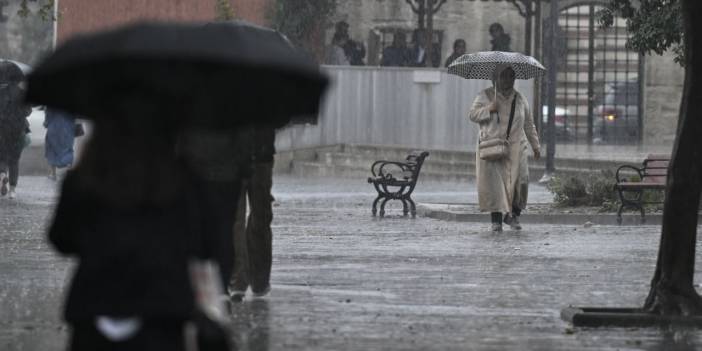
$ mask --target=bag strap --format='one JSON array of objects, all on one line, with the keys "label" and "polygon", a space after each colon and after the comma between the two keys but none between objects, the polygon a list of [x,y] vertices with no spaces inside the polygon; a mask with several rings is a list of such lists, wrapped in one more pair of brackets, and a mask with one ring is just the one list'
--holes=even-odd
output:
[{"label": "bag strap", "polygon": [[515,91],[515,95],[512,102],[511,107],[510,116],[508,124],[507,134],[506,136],[506,140],[508,140],[510,135],[510,131],[512,124],[514,116],[517,95]]}]

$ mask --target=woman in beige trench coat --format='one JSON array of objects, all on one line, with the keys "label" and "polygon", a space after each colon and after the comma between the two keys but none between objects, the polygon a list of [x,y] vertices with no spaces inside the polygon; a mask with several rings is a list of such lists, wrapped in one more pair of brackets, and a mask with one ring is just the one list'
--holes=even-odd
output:
[{"label": "woman in beige trench coat", "polygon": [[493,87],[483,90],[475,99],[469,113],[469,120],[479,124],[479,141],[499,137],[503,138],[506,136],[512,102],[516,98],[514,117],[509,138],[509,154],[507,158],[495,161],[482,160],[476,150],[476,168],[479,208],[481,212],[491,212],[492,230],[498,232],[502,231],[502,222],[509,224],[512,229],[520,230],[519,216],[526,205],[528,192],[528,177],[527,154],[530,145],[536,159],[540,159],[540,145],[529,105],[525,97],[514,89],[515,71],[508,65],[498,65],[493,75]]}]

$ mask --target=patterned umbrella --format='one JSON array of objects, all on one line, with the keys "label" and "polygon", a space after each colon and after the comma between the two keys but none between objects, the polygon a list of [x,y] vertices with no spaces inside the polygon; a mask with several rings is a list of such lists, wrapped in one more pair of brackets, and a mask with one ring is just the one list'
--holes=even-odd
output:
[{"label": "patterned umbrella", "polygon": [[485,51],[461,56],[451,63],[447,72],[467,79],[482,79],[491,80],[495,69],[498,64],[509,64],[516,73],[516,79],[530,79],[543,74],[546,70],[542,64],[532,57],[520,53],[495,51]]}]

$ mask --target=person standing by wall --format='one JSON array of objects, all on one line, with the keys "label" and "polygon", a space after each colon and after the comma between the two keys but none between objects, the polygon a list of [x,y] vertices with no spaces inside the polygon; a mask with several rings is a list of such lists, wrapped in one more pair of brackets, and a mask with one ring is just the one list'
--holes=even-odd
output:
[{"label": "person standing by wall", "polygon": [[[526,206],[528,191],[528,177],[527,150],[530,145],[536,159],[540,159],[540,147],[537,132],[534,125],[530,107],[525,97],[514,89],[515,71],[508,65],[498,65],[493,74],[493,87],[483,90],[475,99],[468,116],[470,121],[479,124],[479,136],[478,141],[504,137],[509,134],[508,156],[498,160],[484,160],[479,157],[480,153],[476,151],[476,172],[479,206],[480,212],[491,212],[492,232],[502,232],[502,220],[516,230],[520,230],[519,216]],[[509,129],[509,119],[513,113],[513,120]]]},{"label": "person standing by wall", "polygon": [[346,66],[350,64],[350,63],[344,51],[343,47],[349,39],[337,33],[333,36],[331,44],[327,48],[325,62],[325,64],[330,65],[339,65]]},{"label": "person standing by wall", "polygon": [[18,66],[10,62],[2,61],[0,65],[0,197],[8,194],[11,199],[16,198],[16,189],[19,177],[19,162],[25,143],[25,138],[30,129],[26,118],[31,114],[31,108],[23,103],[24,90],[19,86],[26,78]]},{"label": "person standing by wall", "polygon": [[496,22],[490,25],[489,29],[489,33],[492,38],[490,42],[492,46],[491,50],[495,51],[512,52],[510,45],[511,41],[510,35],[506,34],[502,25]]},{"label": "person standing by wall", "polygon": [[[235,260],[232,279],[230,283],[230,300],[237,302],[242,300],[249,286],[254,296],[261,297],[266,295],[270,290],[270,278],[272,262],[272,232],[270,226],[273,218],[272,207],[273,198],[271,194],[273,169],[275,149],[275,129],[270,126],[260,126],[251,128],[252,141],[251,156],[251,172],[249,177],[243,181],[237,212],[234,233]],[[247,220],[246,212],[247,197],[250,210]]]},{"label": "person standing by wall", "polygon": [[398,31],[393,34],[393,40],[392,44],[384,49],[382,55],[381,66],[385,66],[404,67],[409,65],[410,53],[406,43],[406,37],[405,33],[401,31]]},{"label": "person standing by wall", "polygon": [[[432,67],[439,67],[440,63],[440,47],[434,43],[427,43],[425,30],[416,29],[413,33],[412,42],[410,66],[419,67],[426,67],[426,60],[429,59]],[[433,45],[433,48],[431,58],[427,57],[428,49],[427,51],[428,45]]]},{"label": "person standing by wall", "polygon": [[447,67],[455,60],[466,53],[466,43],[464,39],[456,39],[454,42],[453,47],[453,51],[451,55],[446,59],[445,63],[445,67]]},{"label": "person standing by wall", "polygon": [[47,108],[45,112],[45,119],[43,124],[46,129],[45,146],[45,155],[49,168],[49,178],[56,181],[58,168],[67,168],[73,165],[74,159],[74,140],[77,130],[83,126],[77,125],[74,117],[70,114],[55,108]]}]

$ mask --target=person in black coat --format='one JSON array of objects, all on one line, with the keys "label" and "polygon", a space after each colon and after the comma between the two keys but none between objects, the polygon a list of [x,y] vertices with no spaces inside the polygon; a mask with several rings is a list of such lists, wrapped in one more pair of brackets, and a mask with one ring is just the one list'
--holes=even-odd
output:
[{"label": "person in black coat", "polygon": [[9,194],[10,198],[14,198],[19,176],[19,162],[24,145],[24,139],[29,130],[29,125],[26,118],[31,114],[31,108],[23,103],[23,96],[24,92],[20,85],[24,80],[24,75],[18,66],[8,61],[0,61],[0,197]]},{"label": "person in black coat", "polygon": [[[270,226],[273,218],[272,205],[274,199],[271,193],[273,178],[273,172],[275,148],[275,128],[271,126],[250,127],[250,171],[247,178],[243,179],[234,228],[235,259],[232,278],[229,287],[231,300],[235,302],[241,302],[249,285],[254,296],[261,297],[266,295],[270,290],[270,279],[272,264],[272,232]],[[250,211],[248,218],[246,214],[247,204],[247,198]]]},{"label": "person in black coat", "polygon": [[71,282],[65,305],[64,318],[72,327],[70,350],[185,350],[184,326],[198,314],[188,267],[190,260],[212,258],[212,244],[201,214],[211,209],[187,168],[174,154],[174,135],[158,123],[149,124],[148,119],[141,117],[141,121],[113,122],[106,120],[97,122],[79,164],[66,175],[61,191],[61,195],[48,232],[49,241],[59,252],[77,258],[78,265]]}]

